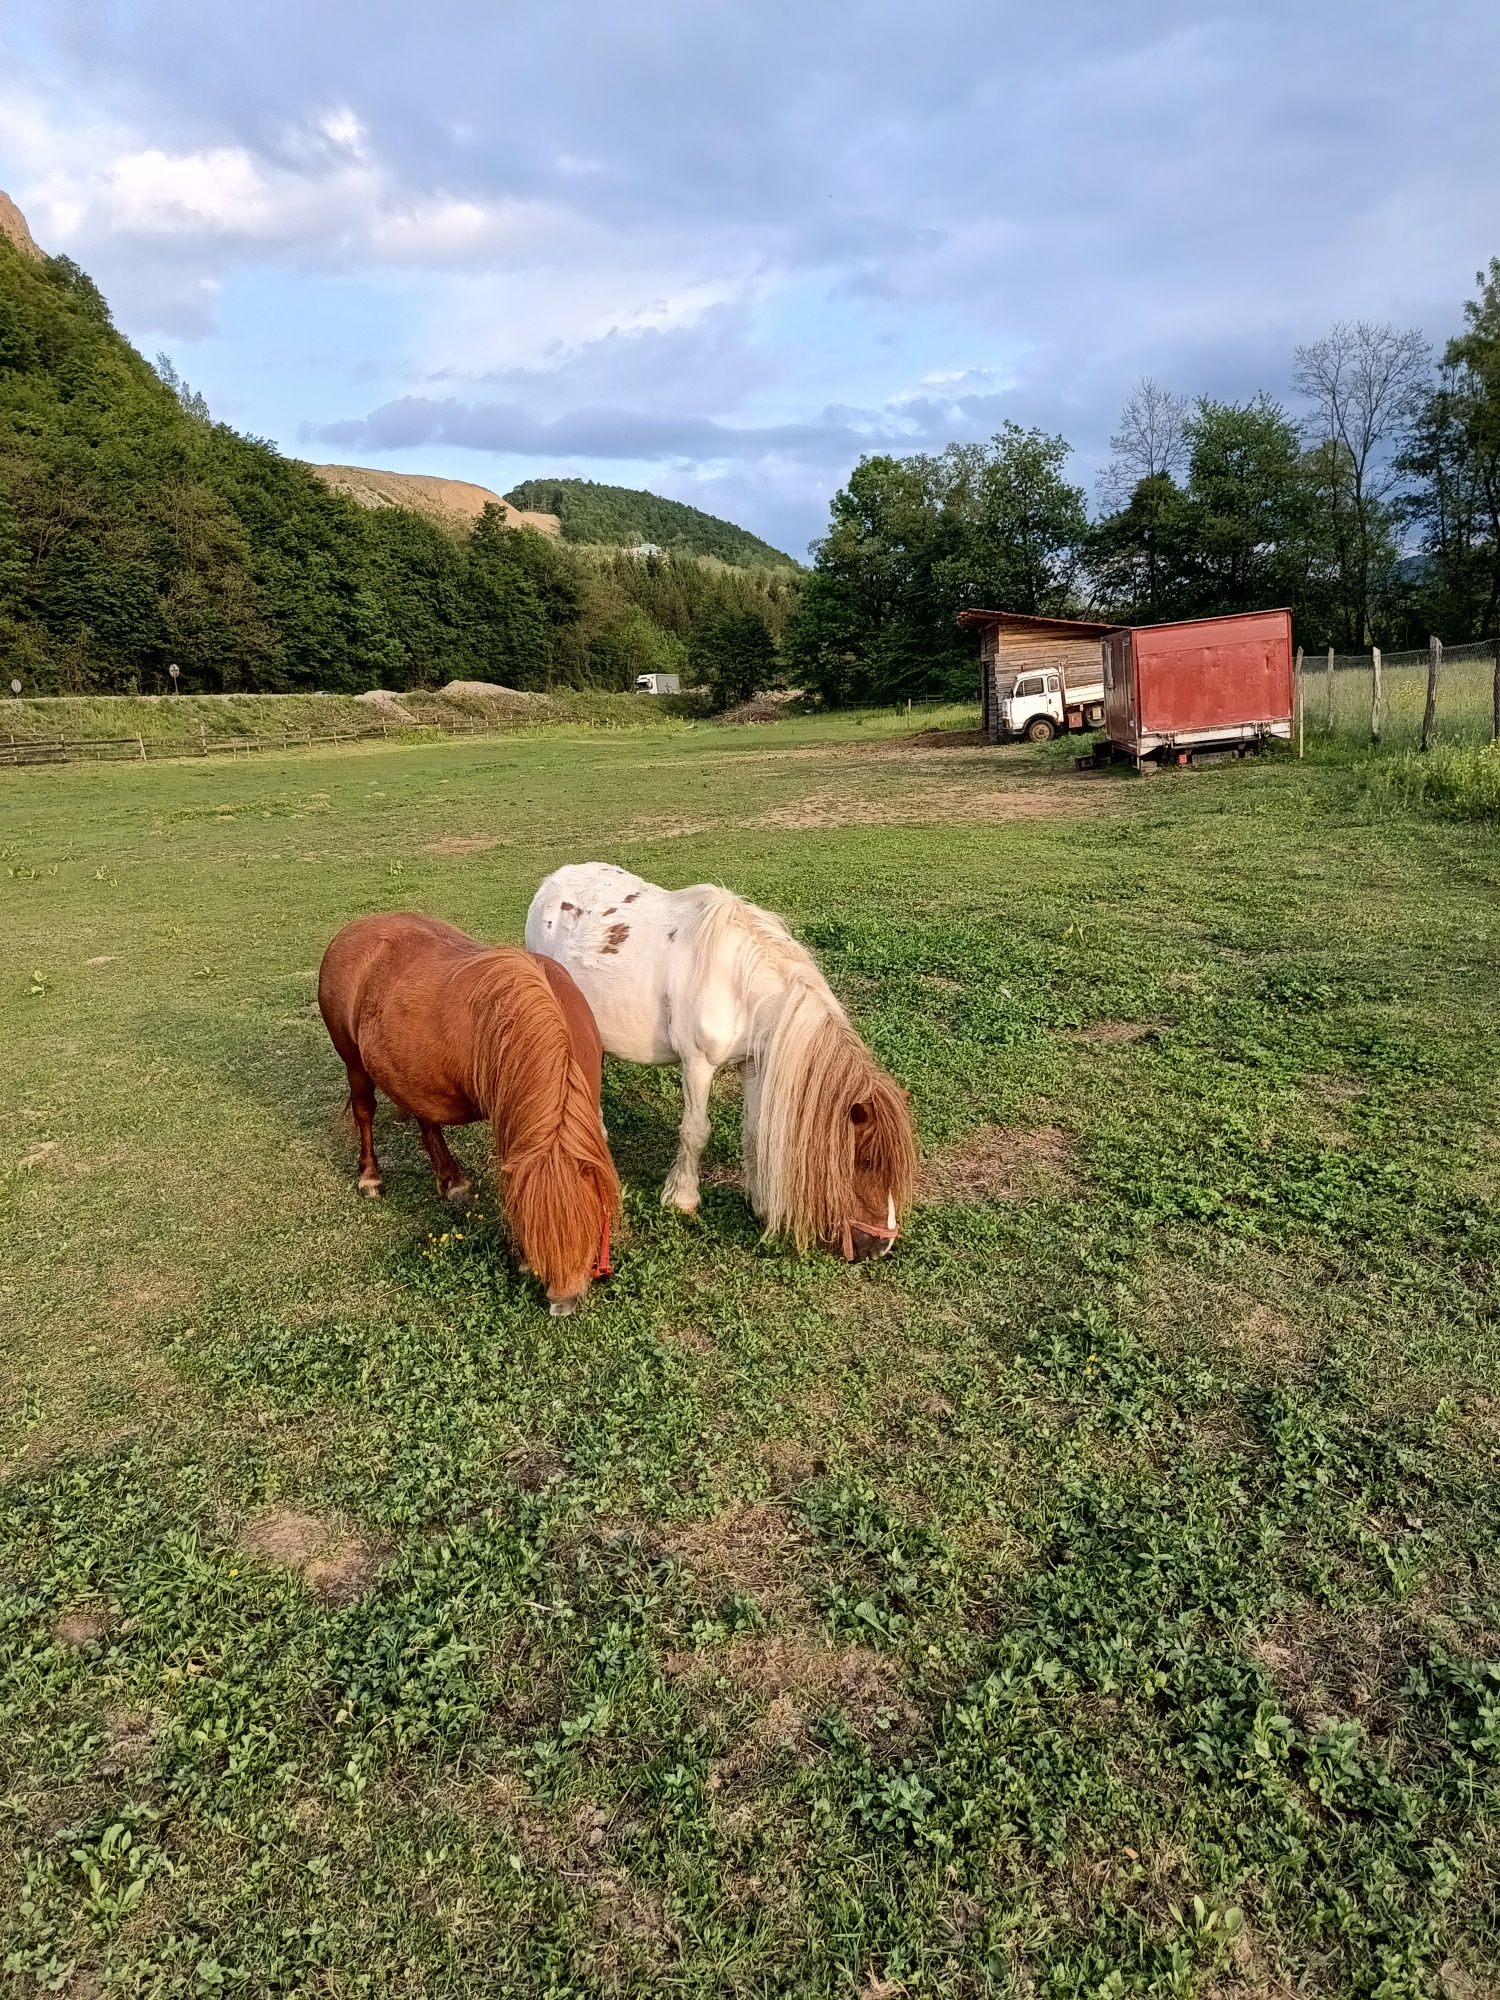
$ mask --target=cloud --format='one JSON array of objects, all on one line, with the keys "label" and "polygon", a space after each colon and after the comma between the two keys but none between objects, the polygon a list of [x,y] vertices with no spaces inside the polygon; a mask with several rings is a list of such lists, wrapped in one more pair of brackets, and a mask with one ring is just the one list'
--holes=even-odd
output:
[{"label": "cloud", "polygon": [[491,484],[518,468],[622,469],[693,498],[702,487],[795,546],[822,522],[829,493],[863,449],[924,449],[1016,419],[1064,431],[1087,481],[1133,380],[1148,371],[1186,393],[1286,391],[1293,347],[1338,316],[1399,317],[1441,337],[1496,239],[1500,162],[1491,138],[1500,10],[1469,0],[1420,13],[1389,0],[1241,0],[1206,12],[1184,0],[1077,0],[1053,9],[935,0],[915,25],[906,0],[856,0],[837,10],[778,0],[738,8],[665,0],[622,13],[572,0],[526,11],[436,0],[417,12],[395,0],[278,0],[205,13],[199,0],[78,1],[74,6],[9,10],[0,31],[0,174],[44,241],[85,261],[143,346],[163,330],[211,350],[194,368],[251,429],[295,440],[300,430],[352,452],[464,455]]}]

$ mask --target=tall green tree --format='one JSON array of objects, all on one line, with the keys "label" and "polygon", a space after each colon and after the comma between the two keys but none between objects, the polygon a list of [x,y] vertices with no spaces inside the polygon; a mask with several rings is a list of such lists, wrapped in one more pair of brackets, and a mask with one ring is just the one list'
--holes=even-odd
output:
[{"label": "tall green tree", "polygon": [[776,644],[764,619],[756,610],[728,610],[721,613],[694,641],[690,656],[694,677],[707,685],[713,705],[721,710],[748,699],[771,685],[777,670]]},{"label": "tall green tree", "polygon": [[829,531],[821,541],[784,649],[789,673],[833,703],[967,693],[974,676],[972,642],[956,623],[959,610],[978,603],[1055,615],[1067,610],[1087,533],[1085,496],[1064,477],[1068,448],[1063,439],[1008,423],[987,445],[954,445],[938,456],[866,457],[834,499]]}]

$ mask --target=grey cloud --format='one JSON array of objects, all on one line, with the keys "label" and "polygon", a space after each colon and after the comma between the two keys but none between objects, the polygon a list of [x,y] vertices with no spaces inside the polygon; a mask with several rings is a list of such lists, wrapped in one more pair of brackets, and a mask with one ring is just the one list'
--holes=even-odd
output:
[{"label": "grey cloud", "polygon": [[529,457],[645,461],[748,461],[785,457],[816,465],[847,464],[863,452],[890,449],[917,450],[934,440],[931,425],[886,422],[868,430],[856,427],[843,414],[830,412],[812,420],[760,425],[731,425],[712,417],[603,406],[578,409],[552,419],[540,418],[519,403],[403,397],[381,405],[365,417],[315,425],[307,435],[319,443],[366,453],[438,445]]}]

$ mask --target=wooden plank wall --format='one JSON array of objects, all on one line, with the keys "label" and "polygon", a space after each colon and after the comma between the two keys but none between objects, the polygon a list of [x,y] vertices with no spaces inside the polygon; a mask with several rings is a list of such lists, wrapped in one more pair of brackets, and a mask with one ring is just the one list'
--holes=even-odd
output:
[{"label": "wooden plank wall", "polygon": [[1097,638],[1082,639],[992,628],[981,634],[981,653],[983,726],[988,741],[999,741],[999,703],[1015,678],[1024,672],[1054,668],[1063,671],[1065,685],[1082,680],[1098,680],[1101,675],[1101,641]]}]

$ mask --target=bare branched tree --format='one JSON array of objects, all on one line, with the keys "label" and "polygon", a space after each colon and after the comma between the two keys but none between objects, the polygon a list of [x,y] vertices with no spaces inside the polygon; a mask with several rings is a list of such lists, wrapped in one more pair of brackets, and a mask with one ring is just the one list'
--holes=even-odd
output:
[{"label": "bare branched tree", "polygon": [[1118,432],[1110,440],[1113,455],[1099,482],[1100,499],[1112,509],[1125,506],[1141,480],[1161,475],[1175,477],[1184,469],[1188,454],[1187,425],[1191,404],[1147,376],[1136,385],[1122,410]]},{"label": "bare branched tree", "polygon": [[1373,556],[1400,474],[1393,445],[1410,423],[1428,381],[1431,351],[1421,331],[1362,321],[1337,323],[1323,339],[1296,348],[1295,385],[1312,406],[1304,426],[1310,442],[1342,474],[1323,481],[1338,542],[1347,527],[1352,571],[1344,580],[1355,645],[1363,647],[1370,637]]}]

